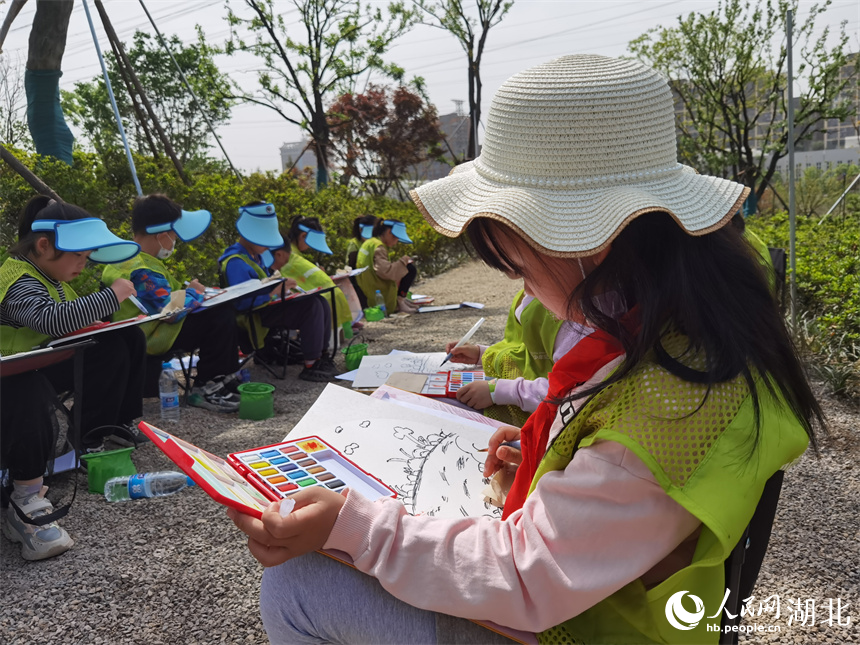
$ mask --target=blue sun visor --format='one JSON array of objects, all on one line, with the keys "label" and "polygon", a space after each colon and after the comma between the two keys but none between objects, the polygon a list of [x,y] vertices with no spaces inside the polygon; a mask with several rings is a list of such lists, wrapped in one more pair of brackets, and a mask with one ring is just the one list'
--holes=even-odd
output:
[{"label": "blue sun visor", "polygon": [[74,220],[57,220],[47,219],[35,220],[30,227],[33,232],[48,231],[55,233],[54,245],[57,250],[68,252],[92,251],[89,260],[98,263],[109,264],[122,262],[131,258],[138,254],[141,248],[135,242],[121,239],[109,230],[105,222],[98,218],[86,218]]},{"label": "blue sun visor", "polygon": [[384,224],[391,227],[391,233],[400,241],[407,244],[412,244],[412,240],[408,236],[405,223],[395,220],[384,220]]},{"label": "blue sun visor", "polygon": [[273,204],[268,203],[239,207],[240,215],[236,223],[236,229],[242,237],[253,244],[270,248],[283,246],[284,241],[279,231],[278,222]]},{"label": "blue sun visor", "polygon": [[311,248],[319,252],[332,255],[333,253],[327,244],[325,233],[300,224],[297,228],[306,233],[305,243]]},{"label": "blue sun visor", "polygon": [[180,239],[184,242],[188,242],[202,235],[210,225],[212,218],[211,214],[208,210],[188,211],[182,210],[181,215],[178,219],[172,222],[156,225],[149,226],[145,228],[146,232],[152,234],[173,230]]},{"label": "blue sun visor", "polygon": [[366,240],[372,238],[373,234],[374,224],[364,224],[360,226],[360,233],[362,238]]}]

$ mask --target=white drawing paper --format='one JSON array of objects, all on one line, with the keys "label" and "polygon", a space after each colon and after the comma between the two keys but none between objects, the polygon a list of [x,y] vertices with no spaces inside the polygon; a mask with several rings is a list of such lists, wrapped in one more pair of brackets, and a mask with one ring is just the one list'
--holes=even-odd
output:
[{"label": "white drawing paper", "polygon": [[482,492],[487,482],[482,473],[486,453],[479,450],[487,447],[493,428],[469,420],[445,419],[416,408],[408,409],[388,401],[378,400],[330,383],[288,436],[293,438],[315,435],[327,442],[361,467],[394,489],[410,513],[423,513],[439,517],[458,518],[468,516],[500,517],[501,510],[484,502]]},{"label": "white drawing paper", "polygon": [[399,352],[386,355],[364,356],[356,373],[352,388],[375,388],[385,383],[391,374],[396,372],[431,373],[442,371],[465,370],[471,366],[448,362],[442,365],[446,355],[444,352],[426,353]]}]

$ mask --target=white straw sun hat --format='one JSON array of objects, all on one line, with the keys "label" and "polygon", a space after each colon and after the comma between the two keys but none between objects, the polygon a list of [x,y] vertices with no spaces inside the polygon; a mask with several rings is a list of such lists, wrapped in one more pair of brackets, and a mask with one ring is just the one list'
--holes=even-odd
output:
[{"label": "white straw sun hat", "polygon": [[443,235],[455,238],[473,218],[484,217],[503,221],[521,232],[528,242],[551,256],[584,256],[603,250],[630,220],[648,211],[667,211],[690,233],[697,236],[719,228],[739,208],[749,191],[744,186],[724,179],[702,175],[677,162],[673,98],[665,78],[640,62],[593,55],[570,55],[532,68],[508,79],[497,92],[488,111],[484,144],[479,158],[455,167],[449,176],[411,191],[412,198],[430,224]]}]

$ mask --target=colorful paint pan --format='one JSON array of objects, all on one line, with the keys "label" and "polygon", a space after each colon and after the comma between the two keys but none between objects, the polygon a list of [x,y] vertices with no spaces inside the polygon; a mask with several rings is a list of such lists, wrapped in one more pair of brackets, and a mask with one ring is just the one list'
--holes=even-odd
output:
[{"label": "colorful paint pan", "polygon": [[360,469],[352,462],[318,438],[311,437],[233,454],[231,460],[245,470],[250,478],[277,497],[284,497],[312,487],[321,487],[338,492],[347,486],[360,492],[369,499],[397,496],[394,491]]}]

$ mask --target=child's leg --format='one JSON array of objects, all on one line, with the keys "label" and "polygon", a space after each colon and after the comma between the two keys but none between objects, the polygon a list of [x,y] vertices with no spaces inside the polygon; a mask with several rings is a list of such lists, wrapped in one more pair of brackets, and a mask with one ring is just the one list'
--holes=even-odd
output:
[{"label": "child's leg", "polygon": [[[107,436],[114,433],[114,426],[120,423],[127,423],[142,415],[142,396],[144,372],[145,338],[140,328],[132,327],[109,332],[93,337],[97,342],[83,351],[83,380],[80,401],[75,400],[75,406],[81,405],[81,420],[80,437],[84,447],[96,446]],[[58,392],[74,389],[73,360],[68,360],[41,370]]]},{"label": "child's leg", "polygon": [[314,295],[278,304],[264,308],[260,313],[262,323],[267,327],[282,327],[290,329],[298,329],[300,333],[302,350],[305,362],[315,362],[328,346],[329,331],[331,327],[331,312],[329,306],[320,296]]},{"label": "child's leg", "polygon": [[321,554],[311,553],[264,571],[260,596],[262,620],[272,645],[291,643],[361,643],[428,644],[445,643],[463,645],[512,643],[512,641],[468,620],[419,609],[397,599],[382,588],[376,579]]},{"label": "child's leg", "polygon": [[0,462],[8,468],[12,480],[16,482],[28,482],[41,485],[41,481],[47,462],[52,456],[54,436],[50,415],[52,411],[51,392],[44,378],[38,372],[29,372],[4,378],[0,382]]},{"label": "child's leg", "polygon": [[216,306],[197,313],[191,313],[185,319],[181,330],[173,345],[173,349],[183,349],[189,351],[199,347],[199,361],[197,365],[197,377],[195,382],[201,385],[211,381],[214,377],[234,373],[238,368],[238,342],[235,310],[229,306]]},{"label": "child's leg", "polygon": [[412,263],[407,265],[407,273],[400,281],[398,287],[398,295],[404,297],[407,295],[417,275],[417,271],[414,264]]}]

